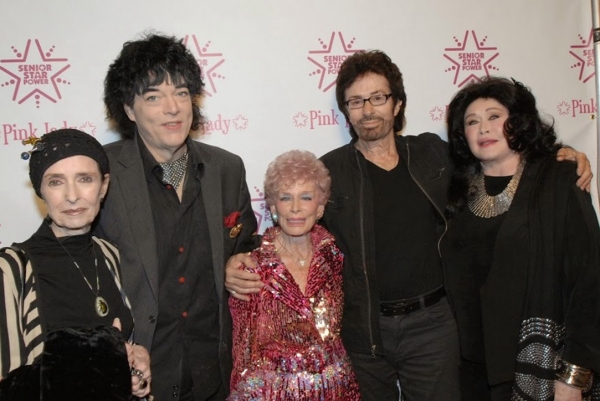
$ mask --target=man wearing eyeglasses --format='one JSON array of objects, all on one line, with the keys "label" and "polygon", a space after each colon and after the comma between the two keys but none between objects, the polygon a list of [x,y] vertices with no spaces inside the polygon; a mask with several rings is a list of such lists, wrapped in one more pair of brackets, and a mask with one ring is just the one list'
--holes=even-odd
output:
[{"label": "man wearing eyeglasses", "polygon": [[344,280],[345,302],[342,335],[356,371],[364,400],[399,400],[398,380],[405,400],[459,400],[459,351],[456,325],[444,291],[441,261],[438,251],[438,242],[445,229],[446,190],[449,180],[447,144],[434,134],[411,136],[396,135],[405,125],[406,96],[401,73],[387,55],[380,51],[358,52],[345,60],[340,69],[336,84],[336,102],[350,124],[352,142],[321,157],[332,177],[331,197],[322,222],[334,235],[345,256]]}]

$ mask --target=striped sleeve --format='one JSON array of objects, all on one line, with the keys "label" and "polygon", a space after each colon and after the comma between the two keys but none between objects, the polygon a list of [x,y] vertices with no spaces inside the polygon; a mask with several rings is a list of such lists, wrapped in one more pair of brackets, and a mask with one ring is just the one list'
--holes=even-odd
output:
[{"label": "striped sleeve", "polygon": [[23,294],[25,289],[25,285],[21,277],[24,270],[24,261],[17,252],[8,248],[0,252],[0,362],[0,376],[5,377],[7,373],[27,363],[28,357],[28,352],[25,342],[27,341],[25,337],[23,313]]},{"label": "striped sleeve", "polygon": [[21,366],[31,364],[43,353],[43,337],[37,304],[34,277],[31,267],[22,252],[9,248],[0,250],[0,377],[5,377],[7,373]]},{"label": "striped sleeve", "polygon": [[121,295],[124,304],[131,310],[131,306],[129,301],[122,286],[121,280],[120,261],[120,256],[117,248],[106,240],[100,239],[96,237],[93,237],[94,241],[99,245],[103,253],[109,269],[112,275],[116,285]]}]

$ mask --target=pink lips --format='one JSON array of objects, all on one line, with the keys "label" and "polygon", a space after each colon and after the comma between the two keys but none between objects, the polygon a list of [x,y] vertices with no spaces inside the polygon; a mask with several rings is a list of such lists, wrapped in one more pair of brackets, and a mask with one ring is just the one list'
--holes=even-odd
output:
[{"label": "pink lips", "polygon": [[287,219],[288,224],[291,225],[303,225],[305,221],[305,219]]},{"label": "pink lips", "polygon": [[76,209],[69,209],[62,212],[68,215],[78,215],[84,212],[85,212],[86,209],[84,208],[80,208]]},{"label": "pink lips", "polygon": [[496,143],[498,141],[496,140],[492,140],[491,139],[487,140],[479,141],[478,145],[481,147],[485,147],[490,146]]}]

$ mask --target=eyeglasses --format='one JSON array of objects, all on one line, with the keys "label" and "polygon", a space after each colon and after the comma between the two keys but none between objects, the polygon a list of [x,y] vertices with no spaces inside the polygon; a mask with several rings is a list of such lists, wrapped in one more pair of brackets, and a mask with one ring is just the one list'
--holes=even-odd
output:
[{"label": "eyeglasses", "polygon": [[392,94],[378,94],[372,96],[368,98],[357,98],[351,99],[345,102],[346,106],[351,109],[359,109],[364,107],[366,101],[369,101],[372,106],[379,106],[385,104]]}]

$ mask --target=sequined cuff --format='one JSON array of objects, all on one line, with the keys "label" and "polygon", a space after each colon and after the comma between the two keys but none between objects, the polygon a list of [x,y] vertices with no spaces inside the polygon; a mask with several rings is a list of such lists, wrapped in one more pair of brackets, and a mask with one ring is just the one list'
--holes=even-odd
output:
[{"label": "sequined cuff", "polygon": [[585,368],[569,363],[565,361],[561,361],[558,369],[556,373],[556,379],[572,387],[584,391],[587,387],[588,383],[592,375],[592,370]]}]

